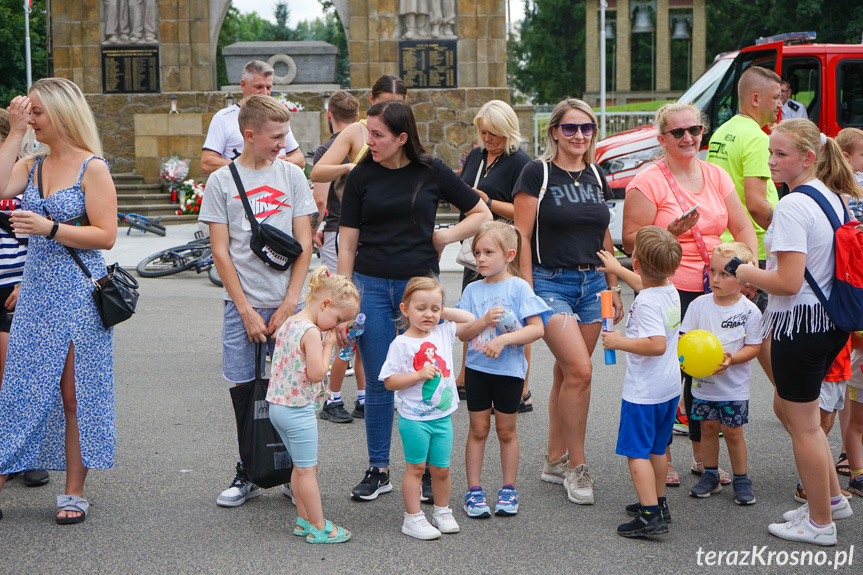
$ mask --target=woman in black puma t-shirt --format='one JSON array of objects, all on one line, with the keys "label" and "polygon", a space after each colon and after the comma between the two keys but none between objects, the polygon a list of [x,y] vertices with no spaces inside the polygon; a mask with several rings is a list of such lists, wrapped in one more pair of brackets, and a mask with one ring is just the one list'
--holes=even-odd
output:
[{"label": "woman in black puma t-shirt", "polygon": [[[541,478],[546,481],[564,484],[569,500],[579,504],[593,504],[593,480],[588,473],[584,452],[584,443],[591,385],[591,356],[601,329],[600,291],[617,286],[617,277],[596,270],[601,263],[596,253],[601,249],[614,251],[608,229],[610,215],[606,202],[612,196],[604,177],[594,164],[597,119],[588,105],[580,100],[569,98],[559,103],[552,112],[547,131],[545,152],[541,158],[526,165],[514,189],[515,225],[525,239],[530,237],[530,248],[521,251],[522,277],[532,285],[536,294],[552,308],[555,314],[546,327],[544,338],[555,358],[553,385],[549,400],[549,432],[545,465]],[[619,290],[613,296],[615,323],[622,318],[623,310]],[[547,185],[543,187],[544,173],[547,169]]]}]

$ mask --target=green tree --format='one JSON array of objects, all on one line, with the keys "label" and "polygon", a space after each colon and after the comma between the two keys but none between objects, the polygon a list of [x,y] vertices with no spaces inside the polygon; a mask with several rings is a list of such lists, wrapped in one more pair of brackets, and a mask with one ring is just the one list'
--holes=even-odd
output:
[{"label": "green tree", "polygon": [[[27,91],[26,78],[25,33],[23,0],[0,0],[0,53],[4,54],[0,62],[0,106],[5,107],[12,98]],[[36,1],[33,6],[30,16],[31,60],[31,72],[33,81],[49,75],[48,71],[45,35],[46,26],[45,3]]]},{"label": "green tree", "polygon": [[585,84],[585,5],[584,0],[535,0],[531,2],[525,1],[525,17],[521,25],[519,39],[510,43],[508,58],[513,65],[509,70],[513,87],[538,104],[554,103],[567,96],[579,96],[583,93]]},{"label": "green tree", "polygon": [[290,11],[286,0],[280,0],[275,4],[274,13],[276,24],[272,28],[272,35],[274,40],[279,41],[283,41],[296,40],[294,31],[289,28],[288,23],[290,16]]}]

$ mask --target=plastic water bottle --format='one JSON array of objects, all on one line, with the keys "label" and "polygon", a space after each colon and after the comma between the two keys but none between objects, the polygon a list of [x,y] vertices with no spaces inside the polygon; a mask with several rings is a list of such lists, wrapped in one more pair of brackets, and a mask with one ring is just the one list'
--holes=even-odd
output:
[{"label": "plastic water bottle", "polygon": [[512,310],[506,309],[498,322],[498,327],[500,331],[507,333],[511,333],[520,329],[523,327],[522,325]]},{"label": "plastic water bottle", "polygon": [[351,361],[353,358],[357,348],[357,341],[364,331],[364,323],[366,319],[365,314],[360,313],[353,322],[349,325],[347,334],[348,346],[344,348],[339,349],[338,354],[339,359],[346,361]]}]

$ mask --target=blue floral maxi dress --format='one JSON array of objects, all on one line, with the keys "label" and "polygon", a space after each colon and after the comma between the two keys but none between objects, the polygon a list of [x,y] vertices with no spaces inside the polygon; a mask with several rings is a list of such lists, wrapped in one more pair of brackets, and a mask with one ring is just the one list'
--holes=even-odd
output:
[{"label": "blue floral maxi dress", "polygon": [[[93,285],[60,242],[34,235],[30,239],[23,279],[10,334],[7,358],[0,395],[0,474],[35,469],[61,470],[66,468],[65,449],[65,418],[59,384],[70,345],[74,344],[74,362],[78,425],[83,464],[87,468],[109,468],[113,466],[115,447],[115,419],[112,329],[104,330],[91,293]],[[23,209],[44,215],[43,207],[58,222],[85,215],[85,202],[81,182],[87,165],[94,156],[84,162],[74,186],[56,192],[45,199],[41,199],[34,177],[41,157],[34,163],[23,197]],[[105,264],[101,251],[80,249],[76,252],[96,279],[105,275]]]}]

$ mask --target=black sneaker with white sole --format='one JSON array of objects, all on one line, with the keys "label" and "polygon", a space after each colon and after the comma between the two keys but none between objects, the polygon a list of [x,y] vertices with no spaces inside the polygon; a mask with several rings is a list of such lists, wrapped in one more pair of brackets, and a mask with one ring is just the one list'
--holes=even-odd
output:
[{"label": "black sneaker with white sole", "polygon": [[378,467],[369,467],[364,478],[352,491],[352,497],[356,500],[371,501],[376,499],[380,494],[391,492],[393,488],[389,478],[389,472],[382,472]]},{"label": "black sneaker with white sole", "polygon": [[643,537],[653,535],[668,534],[668,528],[666,522],[663,518],[661,513],[654,513],[647,517],[643,511],[639,510],[635,518],[630,522],[622,524],[617,528],[618,534],[624,537]]},{"label": "black sneaker with white sole", "polygon": [[337,399],[337,401],[325,403],[319,415],[321,419],[328,420],[335,423],[348,423],[353,421],[353,417],[345,409],[343,401]]}]

